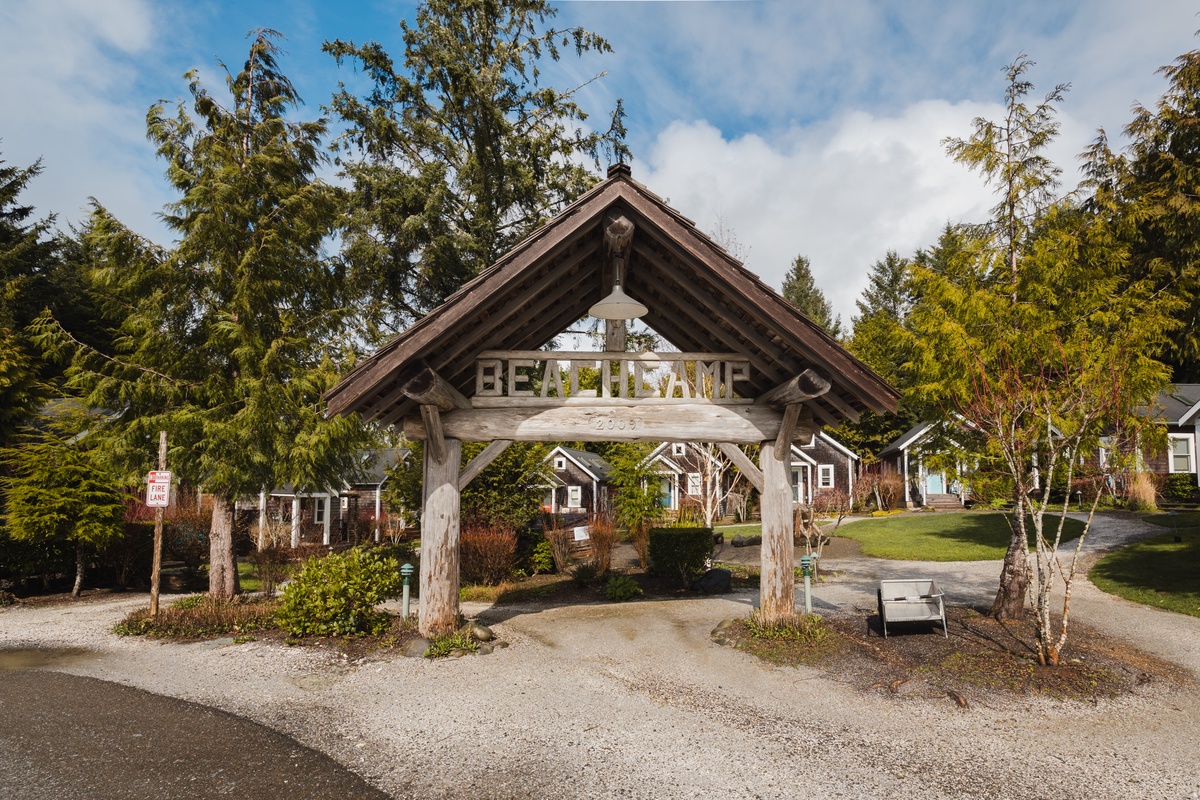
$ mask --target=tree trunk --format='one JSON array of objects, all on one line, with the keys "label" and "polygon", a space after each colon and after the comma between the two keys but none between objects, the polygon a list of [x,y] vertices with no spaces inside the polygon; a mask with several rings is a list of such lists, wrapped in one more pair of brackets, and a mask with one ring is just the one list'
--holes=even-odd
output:
[{"label": "tree trunk", "polygon": [[[1023,619],[1030,578],[1028,559],[1028,544],[1024,528],[1015,518],[1012,523],[1013,533],[1004,560],[998,591],[989,613],[993,617],[999,620],[1009,619],[1016,620]],[[1019,504],[1015,514],[1021,514],[1025,511]]]},{"label": "tree trunk", "polygon": [[86,562],[84,554],[84,546],[82,542],[77,542],[76,547],[76,570],[75,579],[71,595],[74,599],[80,596],[84,579],[86,566]]},{"label": "tree trunk", "polygon": [[459,586],[460,492],[458,487],[461,453],[461,441],[447,437],[445,459],[437,462],[429,447],[424,450],[424,476],[423,480],[424,506],[421,523],[420,594],[418,622],[420,633],[427,637],[451,632],[458,626],[459,604]]},{"label": "tree trunk", "polygon": [[227,497],[219,493],[214,495],[210,540],[209,595],[214,598],[230,599],[237,593],[238,585],[233,536],[233,509]]},{"label": "tree trunk", "polygon": [[795,622],[795,610],[794,541],[792,500],[789,465],[775,458],[774,441],[763,441],[760,452],[760,463],[763,474],[763,488],[761,500],[762,534],[759,615],[763,623],[770,624]]}]

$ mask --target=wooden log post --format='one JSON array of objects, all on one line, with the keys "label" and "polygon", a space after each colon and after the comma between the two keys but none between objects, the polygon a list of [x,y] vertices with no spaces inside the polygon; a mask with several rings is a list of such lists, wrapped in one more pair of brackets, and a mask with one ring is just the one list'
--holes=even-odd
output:
[{"label": "wooden log post", "polygon": [[428,637],[453,631],[457,626],[459,610],[459,562],[460,502],[459,477],[461,453],[461,440],[447,437],[444,441],[445,458],[441,461],[436,460],[428,447],[424,454],[424,506],[421,529],[420,592],[418,627],[422,635]]},{"label": "wooden log post", "polygon": [[795,618],[795,595],[792,490],[790,483],[790,461],[775,458],[774,440],[761,443],[760,462],[763,479],[761,503],[762,533],[759,616],[764,623],[792,622]]}]

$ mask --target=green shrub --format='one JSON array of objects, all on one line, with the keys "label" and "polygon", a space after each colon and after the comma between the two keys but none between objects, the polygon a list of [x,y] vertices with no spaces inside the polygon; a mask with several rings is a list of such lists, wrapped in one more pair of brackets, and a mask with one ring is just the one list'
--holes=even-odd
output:
[{"label": "green shrub", "polygon": [[544,536],[539,535],[532,547],[526,561],[529,571],[533,574],[549,574],[554,572],[555,565],[552,546]]},{"label": "green shrub", "polygon": [[626,575],[612,575],[607,583],[605,590],[605,595],[608,600],[614,602],[623,602],[643,595],[643,590],[632,578]]},{"label": "green shrub", "polygon": [[457,631],[452,633],[436,636],[432,639],[429,647],[424,655],[430,659],[447,657],[455,650],[462,650],[475,653],[478,649],[478,643],[466,631]]},{"label": "green shrub", "polygon": [[579,587],[585,587],[593,582],[599,577],[600,573],[598,567],[592,562],[588,561],[577,564],[569,570],[573,582]]},{"label": "green shrub", "polygon": [[832,636],[832,632],[820,617],[812,616],[799,616],[794,621],[769,623],[761,621],[756,611],[746,621],[746,627],[751,636],[757,639],[800,642],[811,645],[818,645],[826,641]]},{"label": "green shrub", "polygon": [[1192,499],[1197,489],[1194,473],[1176,473],[1167,476],[1162,490],[1163,498],[1178,501],[1186,501]]},{"label": "green shrub", "polygon": [[0,590],[0,607],[12,606],[18,602],[16,596],[10,592],[2,590]]},{"label": "green shrub", "polygon": [[354,548],[343,553],[310,559],[285,589],[277,616],[279,625],[294,636],[374,634],[381,633],[389,624],[389,615],[375,610],[375,606],[387,599],[401,595],[402,580],[396,559],[384,556],[374,549]]},{"label": "green shrub", "polygon": [[678,580],[682,588],[688,587],[694,578],[705,570],[711,558],[713,543],[713,530],[701,527],[673,527],[669,528],[652,528],[649,532],[648,552],[651,574]]}]

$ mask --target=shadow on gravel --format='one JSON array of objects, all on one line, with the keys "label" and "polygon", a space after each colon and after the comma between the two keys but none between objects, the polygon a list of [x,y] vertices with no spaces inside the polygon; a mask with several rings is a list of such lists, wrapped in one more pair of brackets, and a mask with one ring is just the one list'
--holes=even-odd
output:
[{"label": "shadow on gravel", "polygon": [[0,760],[0,796],[10,800],[53,800],[70,797],[189,800],[211,798],[347,798],[357,800],[385,800],[388,796],[329,758],[261,725],[221,711],[108,682],[49,671],[10,670],[0,680]]}]

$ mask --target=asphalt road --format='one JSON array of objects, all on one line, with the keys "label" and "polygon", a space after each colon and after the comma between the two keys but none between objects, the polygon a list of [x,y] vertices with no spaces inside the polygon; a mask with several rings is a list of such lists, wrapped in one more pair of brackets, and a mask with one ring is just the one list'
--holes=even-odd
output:
[{"label": "asphalt road", "polygon": [[253,798],[257,800],[319,798],[382,800],[388,796],[329,758],[261,725],[217,710],[104,681],[49,671],[1,670],[0,681],[0,796],[9,800],[171,800],[201,800],[205,798]]}]

